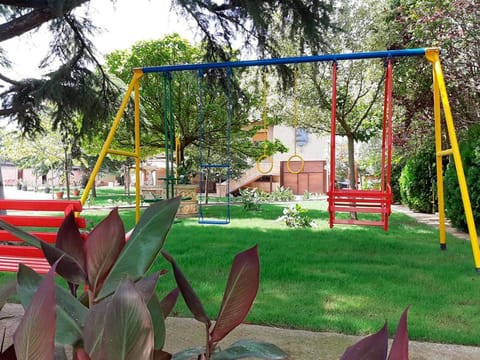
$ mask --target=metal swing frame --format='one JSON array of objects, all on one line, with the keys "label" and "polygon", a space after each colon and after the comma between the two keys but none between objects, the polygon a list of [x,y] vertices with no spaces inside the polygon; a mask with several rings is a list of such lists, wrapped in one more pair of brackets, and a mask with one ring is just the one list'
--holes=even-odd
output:
[{"label": "metal swing frame", "polygon": [[[440,60],[440,48],[416,48],[401,50],[391,50],[357,53],[331,54],[255,60],[247,60],[231,62],[191,64],[145,67],[134,69],[132,78],[110,131],[100,152],[98,159],[81,199],[82,206],[86,201],[105,156],[110,153],[128,156],[135,158],[136,170],[136,218],[138,223],[140,213],[140,110],[139,83],[144,74],[153,73],[162,73],[178,71],[196,71],[215,68],[232,69],[238,67],[260,66],[320,62],[335,62],[347,60],[384,58],[382,59],[423,56],[432,64],[434,108],[437,172],[437,186],[439,217],[439,233],[441,250],[446,248],[446,234],[444,196],[442,166],[442,157],[447,156],[452,156],[454,161],[466,218],[475,267],[480,273],[480,248],[464,171],[458,144],[452,115]],[[111,143],[133,91],[135,95],[135,151],[114,150],[110,148]],[[446,136],[450,143],[450,148],[442,149],[443,126],[446,126]]]}]

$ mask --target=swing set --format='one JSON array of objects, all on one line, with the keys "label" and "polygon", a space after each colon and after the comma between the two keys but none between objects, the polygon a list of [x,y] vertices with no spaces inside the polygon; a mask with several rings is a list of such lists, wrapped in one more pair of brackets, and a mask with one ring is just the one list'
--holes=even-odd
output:
[{"label": "swing set", "polygon": [[[480,249],[464,172],[460,154],[440,60],[440,48],[418,48],[414,49],[321,55],[228,62],[174,65],[137,68],[133,70],[133,77],[103,147],[81,200],[84,204],[105,156],[111,154],[130,156],[135,158],[136,194],[136,217],[138,222],[140,215],[140,104],[139,87],[140,79],[147,74],[160,73],[169,78],[176,72],[189,71],[197,71],[201,79],[204,71],[210,69],[224,69],[230,77],[234,68],[258,66],[270,66],[292,64],[323,62],[332,62],[332,98],[330,160],[330,179],[328,193],[330,220],[330,228],[335,224],[382,226],[386,232],[388,228],[388,218],[391,212],[392,192],[390,185],[391,171],[392,137],[392,96],[393,72],[392,59],[423,56],[432,64],[433,82],[438,204],[440,248],[446,250],[446,237],[442,161],[443,156],[453,156],[468,227],[474,262],[476,270],[480,273]],[[382,169],[380,190],[369,190],[337,189],[335,185],[335,157],[337,62],[361,59],[382,59],[387,61],[385,84],[381,163]],[[134,95],[135,109],[135,150],[131,152],[110,149],[111,143],[133,91]],[[371,213],[380,215],[380,220],[375,221],[338,219],[336,213]],[[219,168],[230,170],[230,156],[228,147],[228,155],[225,162],[215,164],[201,163],[200,167],[204,169]],[[446,125],[446,135],[450,143],[450,149],[442,149],[442,125]],[[228,134],[231,118],[231,94],[229,89],[228,100]],[[199,103],[199,121],[203,123],[202,95],[200,90]],[[214,223],[229,223],[229,211],[225,219]],[[266,153],[256,161],[269,159]],[[264,94],[264,106],[266,101],[266,88]],[[172,121],[174,115],[168,115]],[[230,201],[226,206],[229,210]],[[444,124],[442,124],[442,114],[444,119]],[[293,157],[298,156],[295,151]]]}]

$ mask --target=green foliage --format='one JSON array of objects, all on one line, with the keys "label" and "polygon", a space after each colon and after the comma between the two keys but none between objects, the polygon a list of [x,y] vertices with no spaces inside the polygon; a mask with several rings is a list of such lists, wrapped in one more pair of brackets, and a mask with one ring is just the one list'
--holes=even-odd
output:
[{"label": "green foliage", "polygon": [[290,201],[294,200],[295,196],[290,188],[286,188],[282,186],[276,189],[271,193],[270,198],[273,201]]},{"label": "green foliage", "polygon": [[421,212],[430,213],[435,213],[437,201],[435,184],[436,175],[435,152],[433,146],[423,146],[421,149],[407,160],[401,174],[399,182],[401,198],[403,203],[408,205],[410,209]]},{"label": "green foliage", "polygon": [[243,208],[248,211],[256,211],[260,210],[262,200],[259,195],[259,191],[255,188],[251,189],[247,188],[245,189],[241,189],[240,192],[242,204],[243,204]]},{"label": "green foliage", "polygon": [[[409,48],[437,46],[441,48],[441,57],[451,109],[457,128],[467,128],[478,121],[478,109],[480,105],[480,90],[475,81],[478,76],[478,65],[478,59],[471,53],[478,53],[480,42],[480,29],[478,25],[480,10],[477,0],[451,0],[447,1],[425,0],[412,1],[408,0],[397,0],[391,4],[391,11],[384,12],[389,16],[388,23],[390,28],[387,48]],[[394,91],[396,104],[404,110],[401,126],[396,127],[395,141],[399,145],[397,149],[408,154],[415,150],[416,143],[431,134],[426,129],[432,129],[433,119],[432,77],[430,64],[415,57],[399,61],[394,71],[395,75]]]},{"label": "green foliage", "polygon": [[[76,224],[73,212],[68,213],[58,232],[57,242],[54,246],[0,220],[1,227],[9,231],[29,244],[41,248],[52,267],[44,278],[25,265],[21,265],[17,277],[16,291],[26,311],[13,337],[13,345],[0,355],[7,356],[11,360],[37,358],[53,360],[57,351],[65,352],[64,346],[73,346],[74,358],[86,360],[104,359],[170,359],[171,355],[162,350],[165,340],[165,318],[173,307],[180,292],[195,318],[206,325],[207,341],[205,348],[194,349],[195,358],[223,360],[242,358],[241,354],[249,353],[249,357],[267,359],[283,359],[287,355],[274,345],[258,342],[239,342],[221,351],[216,345],[245,319],[257,294],[259,285],[259,260],[256,246],[240,253],[235,257],[215,325],[210,329],[211,322],[204,310],[200,300],[183,274],[179,266],[169,254],[162,252],[163,256],[171,263],[178,288],[172,291],[161,301],[155,291],[162,271],[147,273],[161,251],[181,201],[179,197],[151,205],[144,213],[132,233],[125,234],[124,226],[116,208],[83,239]],[[15,288],[10,285],[0,291],[0,304],[15,292]],[[54,281],[55,272],[68,282],[70,293]],[[191,349],[173,357],[181,360],[184,353],[193,354]],[[77,295],[78,288],[86,290]]]},{"label": "green foliage", "polygon": [[402,171],[405,165],[407,159],[405,157],[397,158],[394,157],[392,160],[391,169],[391,181],[390,186],[391,184],[393,203],[400,203],[402,198],[401,196],[400,183],[400,179]]},{"label": "green foliage", "polygon": [[[477,124],[471,127],[467,133],[466,137],[459,145],[464,170],[475,223],[480,225],[480,131],[480,125]],[[445,208],[447,216],[455,227],[467,231],[467,225],[463,203],[454,162],[452,156],[445,172],[444,186],[445,190]]]},{"label": "green foliage", "polygon": [[303,228],[316,227],[316,223],[307,215],[309,209],[302,208],[300,204],[296,204],[291,206],[283,209],[283,215],[276,220],[279,222],[284,222],[288,227],[299,228]]}]

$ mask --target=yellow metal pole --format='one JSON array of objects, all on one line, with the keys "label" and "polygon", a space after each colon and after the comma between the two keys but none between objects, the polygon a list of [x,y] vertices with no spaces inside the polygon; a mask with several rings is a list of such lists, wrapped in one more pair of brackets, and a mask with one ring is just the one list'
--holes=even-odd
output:
[{"label": "yellow metal pole", "polygon": [[427,49],[426,53],[426,57],[432,64],[434,70],[433,70],[442,103],[445,120],[452,151],[464,208],[471,244],[476,271],[480,273],[480,251],[476,229],[470,200],[465,176],[460,153],[450,107],[439,56],[439,49]]},{"label": "yellow metal pole", "polygon": [[440,93],[434,67],[432,67],[433,77],[434,110],[435,128],[435,137],[436,159],[437,185],[438,201],[439,225],[440,248],[445,251],[446,247],[446,237],[445,214],[444,189],[443,179],[442,152],[442,145],[441,136],[442,132],[441,123],[441,110]]},{"label": "yellow metal pole", "polygon": [[[135,181],[136,193],[136,223],[138,223],[140,219],[140,200],[141,196],[140,183],[140,124],[140,98],[139,94],[140,90],[139,81],[136,81],[134,87],[135,91],[135,95],[134,99],[135,101],[134,105],[135,129],[135,164],[136,166],[135,171],[135,175],[136,183]],[[140,70],[135,68],[134,74]]]},{"label": "yellow metal pole", "polygon": [[84,192],[80,200],[83,206],[84,205],[88,197],[90,191],[93,186],[96,177],[99,171],[104,159],[108,152],[110,146],[120,122],[133,90],[135,85],[143,75],[143,72],[140,68],[140,71],[135,71],[126,93],[123,99],[120,107],[117,113],[113,123],[106,140],[100,152],[99,157],[96,163],[88,181]]}]

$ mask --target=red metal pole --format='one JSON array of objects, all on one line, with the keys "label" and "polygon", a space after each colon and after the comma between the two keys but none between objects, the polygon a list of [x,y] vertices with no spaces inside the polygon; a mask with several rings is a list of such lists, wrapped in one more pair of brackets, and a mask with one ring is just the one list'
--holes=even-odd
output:
[{"label": "red metal pole", "polygon": [[335,216],[335,208],[334,203],[336,175],[335,173],[336,161],[336,151],[335,153],[336,145],[336,116],[337,82],[337,63],[333,61],[332,70],[332,94],[331,117],[331,127],[330,150],[330,181],[328,195],[329,193],[329,200],[330,228],[332,228]]}]

